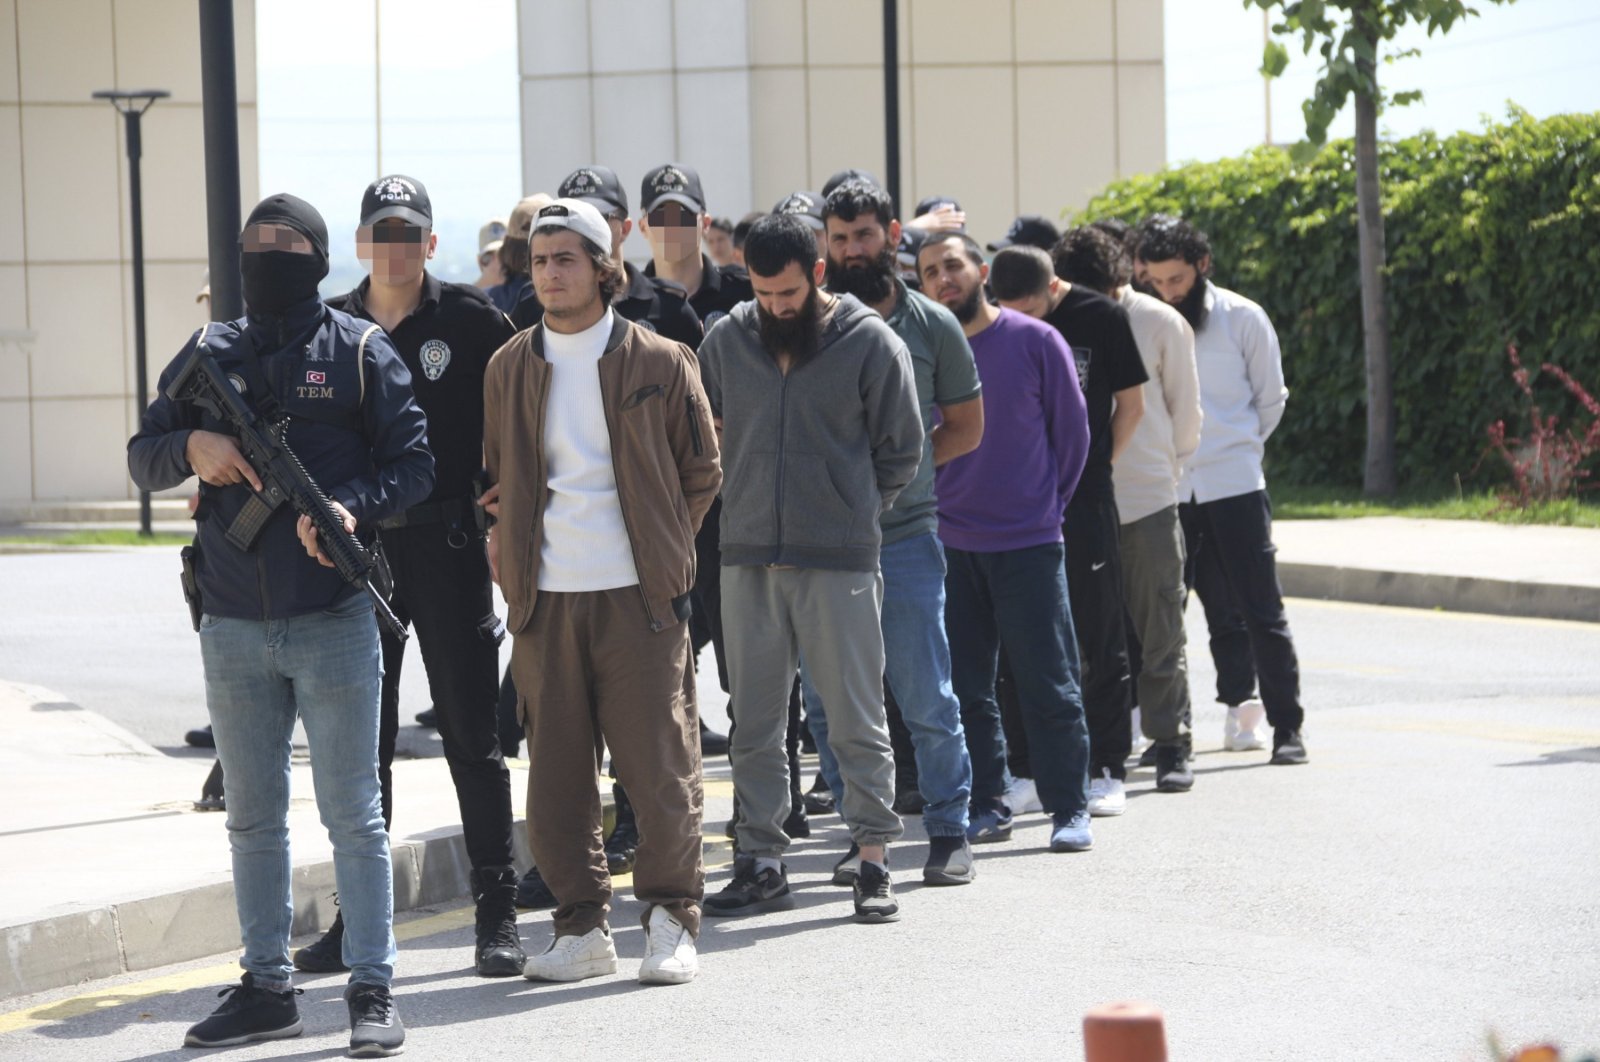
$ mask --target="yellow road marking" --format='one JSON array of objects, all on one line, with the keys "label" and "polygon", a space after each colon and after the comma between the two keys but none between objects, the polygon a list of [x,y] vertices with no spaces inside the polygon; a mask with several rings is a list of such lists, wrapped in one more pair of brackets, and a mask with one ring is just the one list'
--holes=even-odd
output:
[{"label": "yellow road marking", "polygon": [[[240,969],[235,961],[172,974],[159,976],[29,1008],[0,1014],[0,1036],[79,1017],[110,1008],[124,1006],[160,996],[231,983],[239,976]],[[397,943],[404,943],[474,925],[474,907],[468,905],[430,915],[395,923],[394,932]],[[708,869],[726,865],[731,862],[731,843],[721,839],[710,839],[706,845],[706,865]],[[632,886],[632,873],[613,877],[613,888],[618,890]]]}]

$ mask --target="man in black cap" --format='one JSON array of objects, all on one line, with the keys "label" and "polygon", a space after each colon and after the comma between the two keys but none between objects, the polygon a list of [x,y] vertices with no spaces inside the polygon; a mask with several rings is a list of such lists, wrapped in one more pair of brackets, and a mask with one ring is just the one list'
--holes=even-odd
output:
[{"label": "man in black cap", "polygon": [[[478,288],[439,281],[425,268],[437,245],[427,190],[416,178],[392,174],[369,185],[362,199],[356,247],[371,276],[328,305],[383,327],[410,371],[417,402],[427,416],[429,442],[435,458],[435,488],[426,500],[380,522],[381,540],[394,577],[393,607],[403,623],[415,625],[447,762],[456,788],[477,910],[475,968],[483,976],[516,976],[525,962],[516,927],[510,782],[497,737],[498,649],[505,627],[495,612],[483,535],[474,512],[474,477],[482,467],[484,369],[496,350],[515,334],[509,321]],[[386,827],[393,823],[392,765],[399,722],[399,685],[405,645],[387,629],[381,632],[384,668],[378,766]],[[321,939],[294,954],[296,967],[316,973],[342,969],[342,916]]]},{"label": "man in black cap", "polygon": [[381,661],[376,617],[365,594],[345,582],[321,553],[314,527],[285,505],[268,517],[252,549],[236,547],[226,533],[262,486],[227,422],[165,394],[181,369],[202,346],[257,413],[284,424],[284,438],[343,519],[346,530],[370,542],[379,522],[422,501],[434,487],[434,465],[407,368],[379,327],[322,304],[317,285],[328,273],[327,228],[314,207],[292,195],[269,196],[250,213],[239,239],[245,318],[207,325],[190,340],[161,376],[157,394],[128,445],[129,474],[143,490],[170,489],[194,474],[202,480],[194,572],[203,604],[199,640],[215,744],[228,781],[227,819],[245,973],[216,1012],[187,1031],[186,1046],[212,1047],[296,1036],[301,1032],[288,951],[293,912],[287,827],[291,739],[298,717],[306,727],[320,815],[333,843],[335,874],[347,929],[342,947],[352,974],[346,991],[354,1056],[398,1054],[406,1037],[390,991],[397,951],[393,931],[393,876],[377,771]]},{"label": "man in black cap", "polygon": [[[615,172],[608,167],[592,165],[579,168],[567,176],[558,187],[558,197],[579,199],[595,207],[609,224],[613,238],[611,248],[614,257],[624,270],[627,280],[614,299],[613,306],[619,316],[696,349],[703,334],[700,319],[688,302],[687,293],[677,284],[661,278],[651,278],[623,259],[622,247],[633,226],[626,194]],[[511,316],[517,329],[529,328],[543,318],[543,308],[534,292],[530,289],[520,300]]]},{"label": "man in black cap", "polygon": [[1040,215],[1023,215],[1016,218],[1002,238],[987,244],[987,250],[997,252],[1012,246],[1032,246],[1050,253],[1062,237],[1054,223]]},{"label": "man in black cap", "polygon": [[652,169],[642,181],[640,230],[651,247],[652,261],[645,266],[644,275],[672,281],[684,290],[693,309],[707,330],[739,303],[754,297],[746,271],[737,266],[716,266],[700,248],[700,237],[710,226],[699,174],[683,164],[669,163]]}]

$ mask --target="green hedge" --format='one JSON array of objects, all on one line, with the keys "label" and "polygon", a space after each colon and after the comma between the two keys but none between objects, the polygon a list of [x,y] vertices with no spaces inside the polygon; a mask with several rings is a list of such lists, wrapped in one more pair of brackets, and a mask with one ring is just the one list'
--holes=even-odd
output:
[{"label": "green hedge", "polygon": [[[1504,354],[1508,341],[1517,343],[1527,365],[1555,361],[1600,396],[1600,114],[1565,115],[1539,121],[1513,107],[1508,123],[1442,139],[1430,133],[1381,145],[1400,482],[1409,487],[1502,480],[1496,459],[1483,460],[1486,424],[1505,416],[1519,435],[1526,423]],[[1112,216],[1134,223],[1156,211],[1183,214],[1209,235],[1214,251],[1214,280],[1263,304],[1279,331],[1291,401],[1268,453],[1273,477],[1299,484],[1360,485],[1365,436],[1365,384],[1359,289],[1353,141],[1336,141],[1301,166],[1283,150],[1261,147],[1240,158],[1183,166],[1114,183],[1092,200],[1076,221]],[[1535,388],[1547,410],[1568,418],[1582,411],[1547,379]]]}]

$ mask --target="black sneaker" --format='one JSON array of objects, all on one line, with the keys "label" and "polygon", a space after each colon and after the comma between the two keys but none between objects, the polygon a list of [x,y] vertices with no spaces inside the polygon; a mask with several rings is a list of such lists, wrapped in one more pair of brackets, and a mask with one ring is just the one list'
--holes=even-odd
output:
[{"label": "black sneaker", "polygon": [[706,725],[702,719],[700,723],[700,741],[702,757],[726,756],[729,751],[730,743],[728,737],[711,730]]},{"label": "black sneaker", "polygon": [[402,1053],[405,1037],[405,1029],[395,1006],[391,991],[388,986],[368,982],[355,982],[346,987],[344,994],[349,1013],[351,1033],[349,1054],[353,1057],[385,1057]]},{"label": "black sneaker", "polygon": [[301,990],[272,991],[255,986],[252,973],[243,973],[240,985],[227,987],[217,994],[226,999],[209,1017],[190,1028],[185,1037],[184,1046],[210,1048],[240,1045],[251,1042],[296,1037],[303,1031],[295,1000]]},{"label": "black sneaker", "polygon": [[703,900],[703,913],[708,916],[727,917],[790,910],[796,905],[786,877],[786,867],[758,869],[754,857],[741,856],[736,860],[734,878],[719,892]]},{"label": "black sneaker", "polygon": [[215,749],[215,742],[211,725],[207,726],[190,730],[185,735],[185,743],[191,747]]},{"label": "black sneaker", "polygon": [[1184,744],[1180,743],[1152,745],[1157,750],[1156,769],[1156,789],[1160,792],[1170,793],[1187,792],[1192,788],[1195,779]]},{"label": "black sneaker", "polygon": [[536,866],[532,866],[522,877],[517,886],[515,897],[515,903],[518,908],[537,910],[558,907],[558,903]]},{"label": "black sneaker", "polygon": [[526,960],[518,933],[515,899],[518,883],[514,869],[510,865],[471,870],[472,891],[475,901],[475,970],[482,977],[508,977],[522,974]]},{"label": "black sneaker", "polygon": [[320,939],[296,951],[293,956],[293,964],[297,969],[311,973],[332,973],[349,970],[342,960],[342,941],[344,929],[341,911],[331,926]]},{"label": "black sneaker", "polygon": [[625,801],[618,801],[616,827],[603,846],[609,875],[616,876],[632,872],[640,837],[632,805]]},{"label": "black sneaker", "polygon": [[897,814],[905,816],[920,815],[926,806],[926,800],[914,783],[898,788],[893,801],[892,808]]},{"label": "black sneaker", "polygon": [[853,842],[848,851],[834,866],[832,874],[832,883],[837,886],[850,887],[854,885],[860,869],[861,862],[859,845]]},{"label": "black sneaker", "polygon": [[416,724],[421,727],[431,729],[437,729],[438,723],[437,707],[431,707],[419,713],[415,717]]},{"label": "black sneaker", "polygon": [[962,885],[971,883],[975,877],[975,868],[971,847],[964,835],[950,836],[939,836],[929,837],[929,854],[923,870],[923,882],[929,885]]},{"label": "black sneaker", "polygon": [[1147,745],[1140,755],[1137,764],[1138,767],[1143,768],[1158,766],[1158,752],[1156,743],[1152,743]]},{"label": "black sneaker", "polygon": [[1299,765],[1308,763],[1308,756],[1300,730],[1280,727],[1274,729],[1273,751],[1270,762],[1275,765]]},{"label": "black sneaker", "polygon": [[836,803],[834,797],[819,772],[811,787],[803,796],[803,803],[808,816],[819,816],[831,814],[836,811]]},{"label": "black sneaker", "polygon": [[899,917],[899,905],[894,896],[890,875],[887,871],[876,864],[864,861],[853,887],[855,916],[857,921],[872,923],[882,923],[896,921]]},{"label": "black sneaker", "polygon": [[792,839],[808,838],[811,832],[804,800],[796,794],[792,804],[791,811],[784,823],[784,833]]}]

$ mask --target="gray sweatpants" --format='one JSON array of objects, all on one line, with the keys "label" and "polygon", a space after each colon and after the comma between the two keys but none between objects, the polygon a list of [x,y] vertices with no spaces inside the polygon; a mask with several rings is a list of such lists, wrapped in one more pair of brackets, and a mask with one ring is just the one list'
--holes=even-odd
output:
[{"label": "gray sweatpants", "polygon": [[1171,743],[1189,737],[1191,711],[1186,659],[1186,635],[1184,625],[1184,542],[1175,505],[1120,527],[1120,540],[1126,607],[1141,645],[1142,665],[1136,686],[1144,735],[1154,742]]},{"label": "gray sweatpants", "polygon": [[722,614],[734,726],[731,753],[735,791],[739,804],[738,845],[742,854],[778,858],[790,844],[782,826],[791,809],[787,758],[784,745],[790,691],[801,656],[828,711],[828,743],[838,760],[844,787],[841,814],[856,845],[881,846],[901,837],[903,825],[892,808],[894,769],[883,695],[884,653],[880,618],[883,584],[880,573],[749,566],[722,567]]}]

